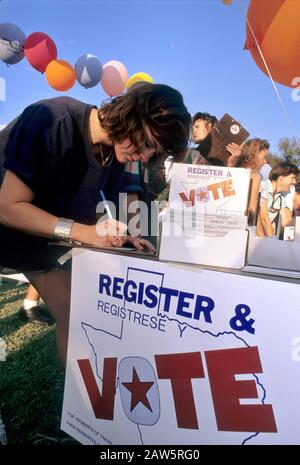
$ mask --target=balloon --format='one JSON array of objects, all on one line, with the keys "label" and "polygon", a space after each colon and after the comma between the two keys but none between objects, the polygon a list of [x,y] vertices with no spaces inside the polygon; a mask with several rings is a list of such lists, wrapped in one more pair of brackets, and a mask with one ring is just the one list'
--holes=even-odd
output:
[{"label": "balloon", "polygon": [[227,5],[231,5],[232,4],[232,0],[223,0],[223,4]]},{"label": "balloon", "polygon": [[300,12],[300,1],[288,0],[273,0],[267,3],[260,0],[251,0],[248,10],[247,17],[251,29],[247,23],[247,36],[245,46],[250,52],[255,62],[262,71],[268,75],[267,70],[260,54],[251,30],[252,28],[273,79],[277,82],[289,87],[294,87],[292,82],[294,78],[300,76],[300,30],[299,26]]},{"label": "balloon", "polygon": [[54,60],[49,63],[46,69],[46,78],[48,82],[51,87],[58,91],[66,91],[70,89],[74,85],[76,78],[75,72],[71,64],[64,60]]},{"label": "balloon", "polygon": [[30,64],[37,70],[43,73],[46,69],[49,63],[57,58],[57,49],[55,44],[53,40],[46,34],[42,32],[34,32],[28,36],[25,42],[24,47],[25,54]]},{"label": "balloon", "polygon": [[23,31],[19,27],[14,24],[10,23],[2,23],[0,26],[0,59],[9,64],[15,64],[22,60],[24,56],[24,45],[26,37]]},{"label": "balloon", "polygon": [[79,57],[76,62],[75,67],[74,66],[77,80],[82,86],[86,88],[90,88],[96,85],[100,82],[103,72],[102,66],[99,60],[94,56],[90,54],[86,54]]},{"label": "balloon", "polygon": [[137,82],[143,81],[153,83],[154,81],[152,77],[148,74],[143,72],[139,72],[134,74],[128,79],[128,80],[126,83],[126,87],[127,89]]},{"label": "balloon", "polygon": [[114,96],[124,91],[125,87],[125,83],[127,82],[128,78],[128,73],[125,65],[118,61],[113,60],[106,63],[103,67],[103,74],[101,82],[104,91],[110,96]]}]

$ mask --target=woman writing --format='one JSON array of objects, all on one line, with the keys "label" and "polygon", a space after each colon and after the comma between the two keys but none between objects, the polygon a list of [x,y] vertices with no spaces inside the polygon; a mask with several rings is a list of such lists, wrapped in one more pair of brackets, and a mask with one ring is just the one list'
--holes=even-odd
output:
[{"label": "woman writing", "polygon": [[41,101],[31,105],[12,123],[0,133],[0,145],[4,150],[6,172],[0,191],[0,265],[21,270],[40,294],[57,324],[57,346],[61,360],[65,362],[67,342],[70,295],[70,270],[58,265],[57,258],[62,254],[60,246],[48,246],[53,239],[78,242],[94,247],[120,246],[129,241],[137,248],[152,247],[147,241],[126,236],[126,225],[111,219],[93,225],[100,191],[105,192],[107,199],[114,199],[117,195],[125,164],[131,161],[147,162],[159,153],[177,156],[187,147],[191,120],[180,93],[169,86],[145,83],[97,108],[68,97],[62,97]]}]

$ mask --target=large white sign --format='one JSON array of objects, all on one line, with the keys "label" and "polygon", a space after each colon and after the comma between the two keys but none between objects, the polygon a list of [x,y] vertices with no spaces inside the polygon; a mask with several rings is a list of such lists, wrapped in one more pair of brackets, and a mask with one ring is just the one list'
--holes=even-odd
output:
[{"label": "large white sign", "polygon": [[73,260],[72,297],[67,369],[62,422],[62,429],[84,444],[300,444],[300,319],[299,284],[288,283],[174,265],[148,260],[105,253],[80,250]]}]

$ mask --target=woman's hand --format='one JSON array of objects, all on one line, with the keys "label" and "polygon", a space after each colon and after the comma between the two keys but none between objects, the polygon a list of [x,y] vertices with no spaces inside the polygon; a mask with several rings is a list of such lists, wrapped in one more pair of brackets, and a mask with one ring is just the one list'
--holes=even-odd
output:
[{"label": "woman's hand", "polygon": [[147,240],[137,237],[130,236],[126,236],[126,238],[125,242],[130,244],[137,249],[142,250],[146,249],[150,251],[155,251],[155,247]]},{"label": "woman's hand", "polygon": [[233,142],[231,143],[230,143],[226,146],[226,150],[234,157],[237,157],[241,155],[241,147],[237,144]]},{"label": "woman's hand", "polygon": [[127,225],[113,219],[108,219],[103,221],[99,221],[96,225],[89,226],[77,223],[73,225],[71,236],[74,241],[94,247],[122,247],[127,240]]},{"label": "woman's hand", "polygon": [[127,225],[113,219],[109,219],[104,221],[100,221],[95,225],[88,226],[74,222],[71,235],[73,240],[89,246],[102,248],[109,247],[122,247],[125,243],[129,244],[139,250],[144,250],[155,251],[155,247],[147,240],[137,237],[127,235]]}]

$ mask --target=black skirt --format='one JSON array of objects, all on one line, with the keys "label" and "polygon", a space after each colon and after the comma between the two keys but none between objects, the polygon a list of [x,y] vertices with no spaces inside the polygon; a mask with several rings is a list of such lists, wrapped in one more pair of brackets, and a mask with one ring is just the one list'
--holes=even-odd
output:
[{"label": "black skirt", "polygon": [[62,266],[57,262],[58,258],[66,253],[66,248],[59,245],[51,244],[48,239],[23,233],[13,229],[0,225],[0,267],[10,268],[20,272],[39,271],[47,271],[59,269],[70,269],[70,260]]}]

